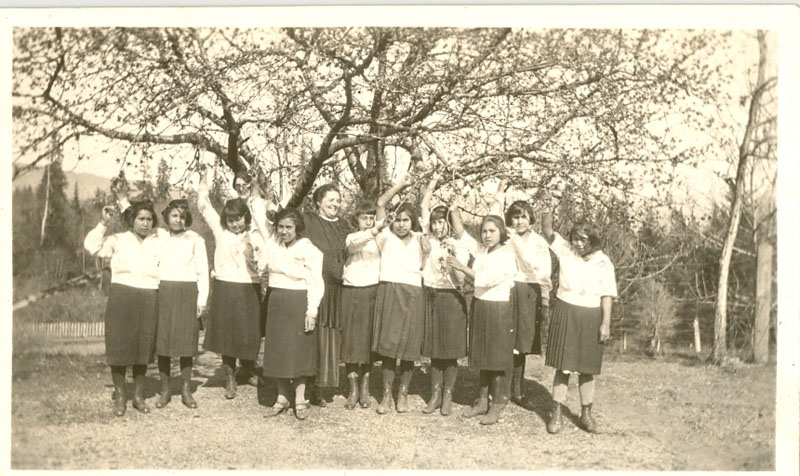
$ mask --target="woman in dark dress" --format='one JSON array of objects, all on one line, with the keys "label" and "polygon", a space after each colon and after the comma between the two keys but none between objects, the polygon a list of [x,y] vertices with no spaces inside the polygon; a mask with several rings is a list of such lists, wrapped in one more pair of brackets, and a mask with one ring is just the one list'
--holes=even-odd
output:
[{"label": "woman in dark dress", "polygon": [[[325,291],[318,311],[316,328],[319,362],[317,376],[313,383],[318,389],[339,387],[339,363],[342,325],[340,312],[343,268],[345,261],[345,238],[353,230],[347,221],[339,218],[341,203],[341,194],[334,184],[325,184],[315,190],[312,197],[319,213],[307,212],[303,213],[305,228],[304,234],[323,255],[323,276]],[[313,401],[321,406],[326,406],[326,400],[320,395],[314,395],[313,386],[311,390]]]}]

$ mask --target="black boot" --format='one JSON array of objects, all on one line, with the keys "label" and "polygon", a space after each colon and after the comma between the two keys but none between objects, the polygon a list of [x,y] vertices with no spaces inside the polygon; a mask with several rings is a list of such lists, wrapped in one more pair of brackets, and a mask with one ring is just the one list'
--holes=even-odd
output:
[{"label": "black boot", "polygon": [[483,425],[493,425],[499,421],[503,410],[505,407],[508,399],[504,383],[505,379],[504,375],[498,373],[493,376],[491,385],[492,393],[492,400],[489,406],[488,412],[481,418],[480,423]]},{"label": "black boot", "polygon": [[510,394],[511,392],[510,400],[519,406],[523,406],[522,385],[524,379],[525,363],[525,355],[519,354],[514,356],[514,365],[511,378]]},{"label": "black boot", "polygon": [[559,433],[561,430],[563,422],[562,421],[562,407],[560,402],[555,402],[555,400],[552,404],[552,409],[550,419],[547,424],[547,429],[548,433],[555,434]]},{"label": "black boot", "polygon": [[225,375],[225,389],[224,398],[229,399],[234,399],[236,395],[237,389],[237,385],[235,377],[234,370],[232,366],[227,364],[223,364],[223,368]]},{"label": "black boot", "polygon": [[413,370],[401,370],[400,383],[398,391],[397,406],[397,413],[406,413],[410,411],[410,408],[408,404],[408,392]]},{"label": "black boot", "polygon": [[442,406],[442,389],[443,373],[441,368],[431,367],[431,397],[425,408],[422,411],[423,414],[431,414]]},{"label": "black boot", "polygon": [[369,372],[365,372],[361,379],[361,383],[359,393],[359,404],[361,408],[369,408],[371,404],[370,402],[369,379],[370,375]]},{"label": "black boot", "polygon": [[259,377],[256,371],[255,366],[255,362],[251,360],[241,360],[242,368],[240,373],[249,385],[256,387],[259,385]]},{"label": "black boot", "polygon": [[348,374],[349,388],[349,393],[345,404],[345,408],[351,410],[355,408],[357,404],[358,400],[358,374],[355,372],[350,372]]},{"label": "black boot", "polygon": [[456,381],[458,370],[458,366],[456,360],[445,366],[444,373],[444,386],[442,396],[441,414],[444,416],[448,416],[452,414],[452,405],[453,389]]},{"label": "black boot", "polygon": [[134,390],[133,407],[142,413],[150,413],[150,407],[146,403],[144,396],[144,385],[146,366],[142,366],[144,367],[144,371],[134,376]]},{"label": "black boot", "polygon": [[580,421],[585,431],[592,433],[597,433],[597,426],[596,422],[591,413],[592,405],[591,403],[586,405],[582,405],[582,409],[580,419]]},{"label": "black boot", "polygon": [[385,368],[382,370],[383,378],[383,395],[381,401],[376,409],[377,413],[382,415],[389,413],[394,405],[392,394],[392,389],[394,377],[394,370]]},{"label": "black boot", "polygon": [[[484,385],[485,376],[481,375],[481,384],[478,398],[474,405],[463,412],[462,417],[466,418],[470,418],[485,414],[488,410],[488,401],[489,387],[488,383]],[[483,370],[480,374],[484,374]]]},{"label": "black boot", "polygon": [[170,377],[169,373],[160,372],[161,391],[155,405],[158,408],[163,408],[170,402],[171,398],[171,394],[169,380],[170,382]]},{"label": "black boot", "polygon": [[114,387],[114,393],[112,397],[113,403],[113,411],[114,415],[119,417],[124,415],[126,410],[126,400],[124,388],[125,378],[125,367],[117,368],[112,367],[112,380]]},{"label": "black boot", "polygon": [[197,404],[193,397],[191,393],[191,385],[192,367],[190,366],[181,368],[182,383],[181,398],[183,404],[187,407],[192,409],[197,408]]}]

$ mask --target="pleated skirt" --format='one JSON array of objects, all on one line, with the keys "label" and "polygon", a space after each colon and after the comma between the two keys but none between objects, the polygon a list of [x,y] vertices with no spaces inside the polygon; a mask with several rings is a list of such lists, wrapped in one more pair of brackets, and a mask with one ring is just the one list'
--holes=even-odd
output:
[{"label": "pleated skirt", "polygon": [[156,354],[160,356],[181,357],[191,357],[197,354],[199,335],[199,321],[197,317],[197,301],[198,291],[196,282],[161,281],[158,293],[158,320],[156,336]]},{"label": "pleated skirt", "polygon": [[515,282],[512,291],[512,311],[514,316],[516,337],[514,347],[520,354],[541,354],[541,288],[539,283],[529,283]]},{"label": "pleated skirt", "polygon": [[116,366],[145,365],[152,362],[155,349],[158,305],[158,290],[138,288],[124,285],[117,283],[112,283],[109,289],[109,295],[105,312],[105,339],[107,364]]},{"label": "pleated skirt", "polygon": [[215,279],[212,284],[212,292],[208,320],[208,327],[203,345],[204,349],[224,355],[246,360],[253,360],[257,359],[260,346],[260,312],[259,283],[238,283],[222,281]]},{"label": "pleated skirt", "polygon": [[545,364],[556,369],[594,375],[600,374],[603,354],[603,346],[599,341],[599,331],[602,320],[601,307],[581,307],[556,299],[550,324]]},{"label": "pleated skirt", "polygon": [[375,308],[375,318],[373,327],[372,350],[385,357],[410,361],[416,361],[420,358],[424,329],[424,304],[423,287],[405,284],[388,282],[379,282]]},{"label": "pleated skirt", "polygon": [[467,308],[466,301],[461,293],[454,289],[440,289],[424,287],[425,303],[425,326],[422,352],[423,356],[435,359],[458,359],[467,356]]},{"label": "pleated skirt", "polygon": [[341,341],[341,298],[342,284],[331,281],[325,281],[325,291],[318,310],[317,327],[315,332],[317,340],[319,361],[316,382],[317,387],[339,387],[339,361]]},{"label": "pleated skirt", "polygon": [[472,304],[472,308],[470,328],[469,366],[480,370],[505,371],[513,367],[513,351],[515,339],[514,318],[510,301],[487,301],[474,298]]},{"label": "pleated skirt", "polygon": [[317,375],[317,366],[318,360],[316,331],[306,333],[304,330],[307,305],[307,291],[276,288],[269,287],[265,297],[267,311],[266,316],[265,343],[263,359],[263,373],[265,377],[284,378],[310,377]]},{"label": "pleated skirt", "polygon": [[342,340],[341,351],[341,361],[348,363],[370,363],[375,306],[378,286],[355,287],[343,285],[341,295]]}]

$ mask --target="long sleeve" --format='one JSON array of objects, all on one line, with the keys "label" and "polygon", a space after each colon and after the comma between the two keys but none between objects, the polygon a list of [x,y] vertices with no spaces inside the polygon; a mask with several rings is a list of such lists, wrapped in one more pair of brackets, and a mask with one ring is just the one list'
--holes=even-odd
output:
[{"label": "long sleeve", "polygon": [[198,236],[194,244],[194,250],[193,254],[197,276],[198,298],[197,304],[201,307],[206,305],[209,293],[209,276],[208,261],[205,242],[202,238]]},{"label": "long sleeve", "polygon": [[110,258],[114,253],[116,240],[114,235],[105,236],[108,227],[101,221],[96,227],[89,232],[85,238],[84,243],[84,248],[93,255],[103,258]]},{"label": "long sleeve", "polygon": [[374,236],[371,230],[365,230],[363,231],[355,232],[347,235],[345,242],[347,252],[352,255],[358,252],[369,242],[374,238]]},{"label": "long sleeve", "polygon": [[220,217],[214,209],[209,197],[207,187],[201,186],[198,190],[198,196],[197,203],[199,211],[204,220],[212,231],[216,241],[219,241],[224,231],[220,223]]},{"label": "long sleeve", "polygon": [[503,250],[497,250],[498,252],[486,255],[487,265],[484,269],[486,272],[480,273],[476,272],[475,281],[474,280],[475,287],[491,288],[507,282],[512,281],[517,272],[517,265],[513,254]]},{"label": "long sleeve", "polygon": [[306,285],[307,283],[307,297],[308,305],[306,315],[316,316],[320,304],[324,294],[325,286],[323,278],[323,253],[311,244],[308,248],[307,255],[304,261],[307,272]]}]

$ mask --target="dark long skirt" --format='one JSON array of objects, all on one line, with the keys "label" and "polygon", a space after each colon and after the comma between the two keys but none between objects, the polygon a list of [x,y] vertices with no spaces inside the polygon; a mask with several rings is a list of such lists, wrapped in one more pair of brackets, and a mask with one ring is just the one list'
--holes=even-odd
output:
[{"label": "dark long skirt", "polygon": [[601,307],[581,307],[556,299],[550,324],[545,364],[557,369],[593,375],[600,374],[603,354],[603,346],[599,341],[599,331],[602,320]]},{"label": "dark long skirt", "polygon": [[282,378],[310,377],[317,374],[317,365],[318,361],[316,331],[306,333],[304,329],[307,304],[307,291],[275,288],[269,287],[265,298],[267,310],[266,315],[265,344],[263,360],[263,373],[265,377]]},{"label": "dark long skirt", "polygon": [[198,291],[196,282],[161,281],[158,294],[158,322],[156,336],[156,354],[160,356],[181,357],[191,357],[197,354],[199,334],[199,321],[197,317],[197,301]]},{"label": "dark long skirt", "polygon": [[410,361],[418,360],[420,356],[424,330],[424,299],[422,287],[405,284],[386,282],[380,282],[378,286],[373,329],[372,350],[385,357]]},{"label": "dark long skirt", "polygon": [[510,301],[487,301],[473,298],[470,331],[469,366],[480,370],[507,371],[513,367],[513,350],[515,338],[514,319]]},{"label": "dark long skirt", "polygon": [[319,359],[316,380],[317,387],[339,387],[339,363],[341,340],[341,284],[331,281],[325,281],[325,292],[318,310],[317,327],[316,329]]},{"label": "dark long skirt", "polygon": [[454,289],[440,289],[424,287],[425,299],[425,327],[422,351],[423,356],[435,359],[458,359],[467,356],[467,308],[466,301],[460,292]]},{"label": "dark long skirt", "polygon": [[512,309],[514,314],[516,335],[514,348],[522,354],[541,354],[541,289],[540,284],[515,282],[512,292]]},{"label": "dark long skirt", "polygon": [[371,349],[376,297],[378,286],[354,287],[344,285],[342,289],[341,299],[342,333],[341,360],[346,363],[371,363]]},{"label": "dark long skirt", "polygon": [[117,283],[112,283],[109,290],[109,294],[105,314],[105,339],[107,364],[115,366],[145,365],[153,361],[156,338],[158,299],[158,290],[137,288]]},{"label": "dark long skirt", "polygon": [[246,360],[257,360],[260,344],[260,336],[259,283],[237,283],[222,281],[215,279],[212,284],[212,291],[207,330],[204,342],[204,349],[224,355]]}]

